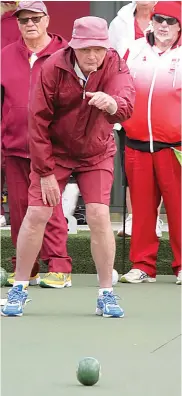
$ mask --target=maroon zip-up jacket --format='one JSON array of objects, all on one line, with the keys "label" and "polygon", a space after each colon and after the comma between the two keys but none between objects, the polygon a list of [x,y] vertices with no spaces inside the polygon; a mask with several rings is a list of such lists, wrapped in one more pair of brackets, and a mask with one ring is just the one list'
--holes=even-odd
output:
[{"label": "maroon zip-up jacket", "polygon": [[[135,92],[132,78],[126,65],[115,50],[111,50],[107,51],[103,64],[97,71],[91,73],[84,88],[80,84],[79,79],[74,70],[75,60],[74,52],[69,46],[65,49],[58,51],[44,63],[30,108],[30,122],[29,126],[31,157],[33,169],[42,176],[46,176],[54,173],[55,163],[72,169],[82,166],[92,166],[113,155],[116,151],[116,147],[113,135],[113,128],[112,124],[124,121],[131,117],[135,98]],[[116,114],[112,115],[102,111],[93,106],[88,105],[89,98],[85,97],[85,91],[95,92],[102,91],[110,95],[116,100],[118,107]]]},{"label": "maroon zip-up jacket", "polygon": [[35,87],[42,65],[53,53],[67,45],[67,42],[60,36],[52,34],[49,34],[52,39],[48,46],[42,50],[39,54],[36,54],[38,58],[31,69],[29,61],[30,54],[22,38],[2,49],[1,66],[1,82],[3,95],[2,96],[3,101],[2,108],[2,123],[1,127],[2,135],[2,144],[5,156],[17,156],[25,158],[29,158],[29,144],[28,121],[29,106],[33,91]]}]

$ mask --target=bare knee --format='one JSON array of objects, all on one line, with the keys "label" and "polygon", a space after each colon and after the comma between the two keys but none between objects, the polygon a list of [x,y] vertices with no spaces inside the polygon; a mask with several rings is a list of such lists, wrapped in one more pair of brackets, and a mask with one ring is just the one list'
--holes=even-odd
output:
[{"label": "bare knee", "polygon": [[26,216],[25,219],[29,224],[30,227],[45,226],[49,220],[52,215],[53,209],[50,207],[33,206],[29,206],[27,210]]},{"label": "bare knee", "polygon": [[86,214],[87,224],[88,224],[91,231],[101,232],[105,230],[110,224],[110,220],[109,207],[103,204],[92,203],[86,205]]}]

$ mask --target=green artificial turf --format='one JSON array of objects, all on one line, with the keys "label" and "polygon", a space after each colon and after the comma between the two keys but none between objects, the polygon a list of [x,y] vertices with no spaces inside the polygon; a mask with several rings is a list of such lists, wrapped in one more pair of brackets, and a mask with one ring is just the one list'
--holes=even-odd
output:
[{"label": "green artificial turf", "polygon": [[[91,256],[90,249],[90,231],[78,231],[78,235],[69,235],[68,240],[68,251],[73,260],[73,273],[86,273],[90,274],[95,273],[95,267]],[[173,258],[170,246],[169,241],[168,233],[163,233],[163,237],[160,241],[160,246],[158,254],[157,266],[157,270],[158,274],[172,274],[171,265]],[[15,250],[12,244],[10,235],[10,231],[3,230],[5,231],[1,231],[1,266],[5,268],[8,272],[12,271],[11,257],[15,254]],[[126,238],[125,257],[124,269],[122,264],[123,260],[123,242],[122,238],[117,237],[115,233],[116,243],[116,250],[115,267],[119,273],[123,273],[131,268],[131,264],[129,260],[129,253],[130,239]],[[40,272],[47,272],[47,267],[44,263],[40,262]]]}]

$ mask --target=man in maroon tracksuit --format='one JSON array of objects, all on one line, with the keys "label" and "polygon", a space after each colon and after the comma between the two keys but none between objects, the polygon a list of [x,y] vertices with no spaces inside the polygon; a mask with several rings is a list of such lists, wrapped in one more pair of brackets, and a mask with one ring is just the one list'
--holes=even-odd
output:
[{"label": "man in maroon tracksuit", "polygon": [[18,236],[16,280],[8,295],[8,301],[1,314],[7,316],[22,316],[27,294],[28,281],[32,266],[41,246],[46,224],[52,214],[53,208],[60,204],[60,197],[71,174],[74,174],[86,206],[86,215],[91,234],[91,250],[99,278],[100,289],[97,301],[96,314],[106,317],[124,317],[124,311],[118,304],[112,288],[112,276],[115,254],[115,240],[110,220],[109,205],[113,179],[114,157],[116,150],[112,127],[115,122],[121,122],[129,118],[132,114],[135,95],[132,80],[124,60],[120,59],[118,53],[110,48],[107,23],[104,19],[90,16],[81,18],[75,21],[71,40],[68,47],[57,52],[44,63],[30,109],[30,122],[29,126],[32,167],[31,176],[31,184],[29,190],[29,206]]},{"label": "man in maroon tracksuit", "polygon": [[[11,232],[13,244],[16,246],[17,238],[20,227],[28,206],[28,190],[30,182],[29,178],[30,170],[29,137],[28,130],[28,111],[32,95],[43,63],[51,55],[58,50],[67,45],[66,41],[61,37],[57,35],[47,33],[47,29],[49,22],[49,16],[44,2],[34,1],[36,2],[20,2],[15,13],[21,35],[18,41],[5,47],[2,52],[2,79],[1,83],[2,87],[2,132],[3,148],[5,156],[6,171],[6,175],[11,222]],[[62,207],[59,205],[54,208],[53,214],[47,226],[43,243],[41,254],[41,258],[48,262],[49,270],[53,274],[57,282],[56,287],[62,287],[67,286],[67,279],[71,270],[71,259],[67,254],[66,248],[67,232],[67,224],[65,218],[61,222],[62,214]],[[30,284],[36,284],[40,282],[38,261],[35,259],[35,264],[31,274]],[[14,274],[11,274],[8,281],[12,285],[14,281]],[[13,258],[14,269],[16,265],[16,258]],[[48,282],[48,286],[55,286],[51,284]],[[69,278],[69,286],[71,282]]]},{"label": "man in maroon tracksuit", "polygon": [[[1,2],[1,50],[7,45],[12,43],[19,39],[20,33],[20,31],[18,27],[16,17],[12,15],[15,10],[16,10],[17,6],[16,2]],[[4,154],[1,150],[1,194],[2,194],[5,183],[5,165]],[[6,225],[6,221],[5,216],[3,205],[1,203],[0,225],[1,227]]]}]

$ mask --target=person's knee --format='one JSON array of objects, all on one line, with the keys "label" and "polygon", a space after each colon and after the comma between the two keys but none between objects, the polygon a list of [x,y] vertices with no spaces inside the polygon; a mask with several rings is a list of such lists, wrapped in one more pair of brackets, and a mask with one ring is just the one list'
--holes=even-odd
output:
[{"label": "person's knee", "polygon": [[26,217],[26,219],[30,226],[34,227],[39,226],[44,226],[49,220],[52,214],[53,210],[51,207],[32,206],[29,206],[27,210]]},{"label": "person's knee", "polygon": [[100,232],[106,228],[110,222],[110,220],[109,207],[103,204],[98,204],[94,203],[92,204],[87,204],[86,207],[86,217],[87,223],[92,231],[93,230]]}]

